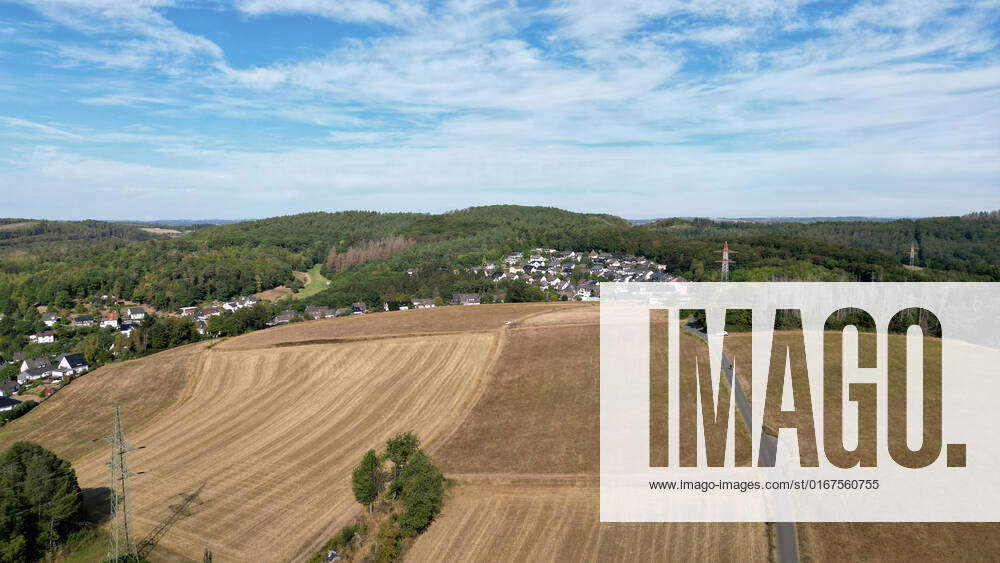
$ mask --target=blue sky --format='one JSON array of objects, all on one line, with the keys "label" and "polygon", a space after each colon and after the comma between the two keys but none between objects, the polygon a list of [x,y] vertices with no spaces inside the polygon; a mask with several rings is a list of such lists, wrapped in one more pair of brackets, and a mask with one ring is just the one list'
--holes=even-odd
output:
[{"label": "blue sky", "polygon": [[547,205],[633,217],[823,215],[924,216],[1000,208],[1000,1],[811,2],[774,0],[505,2],[392,0],[35,0],[0,4],[0,216],[67,218],[250,218],[317,210],[357,209],[438,211],[491,203]]}]

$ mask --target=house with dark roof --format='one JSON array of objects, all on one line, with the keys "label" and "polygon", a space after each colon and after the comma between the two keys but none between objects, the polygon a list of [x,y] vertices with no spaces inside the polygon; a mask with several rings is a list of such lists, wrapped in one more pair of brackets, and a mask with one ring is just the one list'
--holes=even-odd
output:
[{"label": "house with dark roof", "polygon": [[72,324],[77,327],[89,327],[93,325],[94,320],[93,316],[89,315],[80,315],[72,317]]},{"label": "house with dark roof", "polygon": [[46,326],[50,327],[57,323],[59,319],[58,315],[54,313],[46,312],[41,315],[41,320]]},{"label": "house with dark roof", "polygon": [[16,400],[6,396],[2,396],[0,399],[0,412],[4,412],[9,411],[21,403],[21,401]]},{"label": "house with dark roof", "polygon": [[58,367],[63,370],[69,370],[73,375],[83,373],[87,371],[89,367],[83,354],[77,353],[61,355],[58,362]]},{"label": "house with dark roof", "polygon": [[275,316],[271,323],[273,325],[287,323],[291,321],[295,316],[295,312],[290,310],[286,310]]},{"label": "house with dark roof", "polygon": [[17,377],[18,384],[21,385],[28,381],[32,381],[51,376],[52,371],[52,367],[43,368],[39,367],[21,371]]},{"label": "house with dark roof", "polygon": [[22,372],[34,369],[41,368],[47,370],[51,370],[52,367],[48,357],[40,356],[35,358],[25,359],[22,361],[20,371]]},{"label": "house with dark roof", "polygon": [[357,302],[352,305],[352,314],[364,314],[368,312],[367,305],[363,302]]},{"label": "house with dark roof", "polygon": [[18,391],[20,387],[18,383],[14,380],[5,381],[0,384],[0,396],[4,397],[8,397],[12,395]]},{"label": "house with dark roof", "polygon": [[140,321],[144,319],[146,315],[146,310],[142,307],[130,307],[126,309],[126,314],[130,320],[135,321]]}]

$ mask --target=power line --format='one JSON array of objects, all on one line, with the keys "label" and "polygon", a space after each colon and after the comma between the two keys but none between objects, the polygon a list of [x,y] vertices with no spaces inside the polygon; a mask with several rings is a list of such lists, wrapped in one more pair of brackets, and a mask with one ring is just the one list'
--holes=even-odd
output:
[{"label": "power line", "polygon": [[133,475],[129,470],[126,457],[127,453],[136,449],[128,444],[125,438],[120,412],[120,407],[116,405],[113,433],[105,438],[112,445],[112,453],[110,466],[111,492],[110,496],[111,504],[111,532],[109,542],[109,558],[113,561],[119,561],[122,556],[136,557],[137,553],[136,546],[132,537],[130,528],[131,522],[128,504],[128,490],[127,479]]},{"label": "power line", "polygon": [[722,250],[718,250],[713,252],[722,254],[722,259],[716,262],[721,263],[721,282],[729,282],[729,276],[730,264],[735,262],[730,259],[730,254],[737,251],[731,251],[728,246],[728,241],[725,241]]}]

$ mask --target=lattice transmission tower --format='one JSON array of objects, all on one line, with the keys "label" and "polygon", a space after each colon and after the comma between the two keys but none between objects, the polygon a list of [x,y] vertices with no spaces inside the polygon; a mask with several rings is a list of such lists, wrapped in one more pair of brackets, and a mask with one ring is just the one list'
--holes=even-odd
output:
[{"label": "lattice transmission tower", "polygon": [[909,264],[912,268],[916,266],[916,262],[917,246],[915,243],[911,243],[909,254]]},{"label": "lattice transmission tower", "polygon": [[129,471],[126,454],[138,448],[130,446],[125,439],[119,406],[115,405],[114,432],[105,438],[112,446],[111,460],[108,464],[110,468],[111,489],[110,502],[110,528],[109,549],[108,556],[111,561],[117,562],[123,557],[137,557],[136,545],[131,534],[131,518],[128,502],[128,479],[135,474]]},{"label": "lattice transmission tower", "polygon": [[728,282],[729,278],[730,264],[735,262],[730,259],[730,254],[737,251],[731,251],[728,246],[728,241],[725,241],[722,251],[714,251],[717,253],[721,253],[722,259],[716,262],[721,263],[721,282]]}]

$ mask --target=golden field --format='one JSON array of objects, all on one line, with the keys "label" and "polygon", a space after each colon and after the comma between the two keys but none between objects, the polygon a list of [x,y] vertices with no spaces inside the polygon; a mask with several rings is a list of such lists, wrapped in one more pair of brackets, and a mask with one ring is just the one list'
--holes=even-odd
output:
[{"label": "golden field", "polygon": [[[765,524],[600,524],[598,512],[599,396],[599,335],[596,305],[538,303],[436,308],[297,323],[212,343],[201,343],[101,368],[73,383],[24,417],[0,429],[0,447],[21,439],[37,441],[71,460],[85,489],[106,488],[108,447],[100,438],[110,432],[113,404],[120,403],[130,443],[143,448],[128,455],[132,470],[143,473],[130,480],[133,516],[140,541],[168,520],[183,495],[199,493],[189,512],[163,531],[151,556],[152,560],[199,560],[207,547],[218,561],[298,561],[310,557],[324,541],[362,512],[350,491],[350,470],[367,448],[378,448],[396,432],[414,430],[451,481],[443,513],[406,553],[410,561],[619,561],[686,560],[765,561],[771,556]],[[930,553],[960,555],[974,546],[978,555],[1000,554],[994,525],[800,525],[801,555],[812,560],[894,558],[926,544]]]}]

